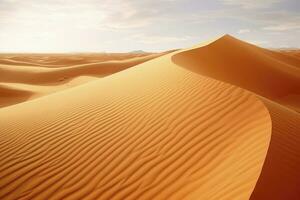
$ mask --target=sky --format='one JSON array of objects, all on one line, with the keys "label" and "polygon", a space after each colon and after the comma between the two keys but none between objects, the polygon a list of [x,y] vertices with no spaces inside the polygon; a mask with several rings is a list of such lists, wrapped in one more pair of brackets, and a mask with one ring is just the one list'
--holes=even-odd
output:
[{"label": "sky", "polygon": [[228,34],[238,38],[263,47],[274,48],[300,48],[300,0],[294,0],[0,0],[0,52],[126,52],[138,50],[151,51],[161,51],[188,47]]}]

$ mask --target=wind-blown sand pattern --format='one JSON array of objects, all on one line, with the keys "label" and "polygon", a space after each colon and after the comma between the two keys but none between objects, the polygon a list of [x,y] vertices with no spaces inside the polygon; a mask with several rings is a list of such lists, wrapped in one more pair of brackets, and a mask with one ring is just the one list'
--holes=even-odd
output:
[{"label": "wind-blown sand pattern", "polygon": [[[282,53],[259,48],[227,35],[209,44],[172,52],[165,55],[147,55],[115,61],[101,61],[97,67],[87,61],[78,65],[53,67],[49,63],[43,62],[48,67],[35,65],[30,66],[6,64],[1,64],[1,68],[7,75],[0,76],[1,94],[6,94],[0,112],[0,199],[250,199],[299,199],[300,172],[300,126],[299,107],[296,100],[299,96],[299,63],[296,57]],[[281,88],[272,89],[271,84],[281,84]],[[70,79],[59,82],[58,78],[66,76]],[[19,62],[32,62],[29,57]]]}]

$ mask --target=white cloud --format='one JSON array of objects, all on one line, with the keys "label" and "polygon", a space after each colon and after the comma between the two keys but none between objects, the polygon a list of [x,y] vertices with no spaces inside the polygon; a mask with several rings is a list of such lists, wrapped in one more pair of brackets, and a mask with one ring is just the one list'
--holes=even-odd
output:
[{"label": "white cloud", "polygon": [[250,40],[247,42],[249,42],[255,45],[261,46],[265,46],[269,44],[270,44],[270,42],[265,40]]},{"label": "white cloud", "polygon": [[177,42],[186,41],[191,39],[194,37],[188,36],[181,37],[171,36],[159,36],[151,35],[137,34],[139,35],[134,35],[132,38],[137,40],[138,42],[146,44],[152,44],[159,43],[157,44],[164,43],[173,43]]},{"label": "white cloud", "polygon": [[282,24],[270,26],[264,27],[263,30],[272,31],[285,31],[296,30],[300,29],[300,23],[285,23],[287,24]]},{"label": "white cloud", "polygon": [[167,19],[165,16],[167,12],[168,7],[175,4],[179,0],[162,0],[157,2],[150,0],[104,0],[97,6],[101,9],[105,16],[101,23],[104,27],[104,28],[113,30],[118,29],[122,30],[127,29],[140,28],[152,25],[155,25],[155,21],[162,21]]},{"label": "white cloud", "polygon": [[267,8],[273,5],[273,4],[281,2],[283,0],[221,0],[221,2],[222,2],[226,5],[240,6],[247,9],[262,8]]},{"label": "white cloud", "polygon": [[242,34],[252,32],[248,29],[240,29],[239,31],[238,29],[238,34]]},{"label": "white cloud", "polygon": [[[278,9],[275,4],[283,0],[227,0],[207,1],[191,0],[187,1],[179,0],[163,0],[157,1],[147,0],[44,0],[0,0],[0,51],[58,51],[89,50],[94,51],[98,50],[113,51],[136,49],[150,50],[163,49],[188,46],[223,33],[238,34],[246,39],[261,40],[268,40],[277,44],[277,39],[283,43],[298,44],[295,38],[299,30],[300,14],[293,9],[289,10],[294,4],[286,4],[284,9]],[[279,33],[286,36],[277,36],[269,33]],[[281,38],[290,38],[285,41]],[[196,36],[191,38],[186,35]]]}]

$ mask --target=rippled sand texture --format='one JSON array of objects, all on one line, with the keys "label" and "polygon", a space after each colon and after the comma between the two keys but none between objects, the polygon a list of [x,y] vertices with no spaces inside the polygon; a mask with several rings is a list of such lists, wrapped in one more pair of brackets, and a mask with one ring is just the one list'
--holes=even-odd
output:
[{"label": "rippled sand texture", "polygon": [[[129,55],[125,58],[104,60],[95,63],[90,61],[95,56],[86,56],[75,64],[70,61],[70,56],[65,58],[61,55],[55,62],[35,61],[39,57],[17,56],[11,58],[0,66],[5,75],[0,75],[0,94],[5,94],[1,101],[3,106],[0,110],[0,199],[217,199],[299,199],[300,162],[299,107],[296,102],[299,94],[299,60],[293,55],[262,49],[238,40],[227,35],[209,44],[162,54]],[[280,84],[280,88],[272,88],[270,84]],[[23,63],[36,63],[27,66]],[[11,64],[18,61],[23,64]]]}]

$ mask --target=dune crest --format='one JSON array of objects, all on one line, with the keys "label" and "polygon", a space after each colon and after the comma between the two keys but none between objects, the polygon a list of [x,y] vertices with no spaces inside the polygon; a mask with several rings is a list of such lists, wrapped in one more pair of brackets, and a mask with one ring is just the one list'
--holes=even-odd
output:
[{"label": "dune crest", "polygon": [[[290,98],[296,95],[300,95],[300,60],[294,57],[277,52],[261,48],[239,40],[229,35],[226,35],[209,44],[173,55],[172,60],[177,64],[195,72],[212,78],[230,83],[246,89],[277,102],[279,102],[291,108],[295,108],[299,109],[297,104],[294,103]],[[289,101],[285,98],[289,96]]]}]

